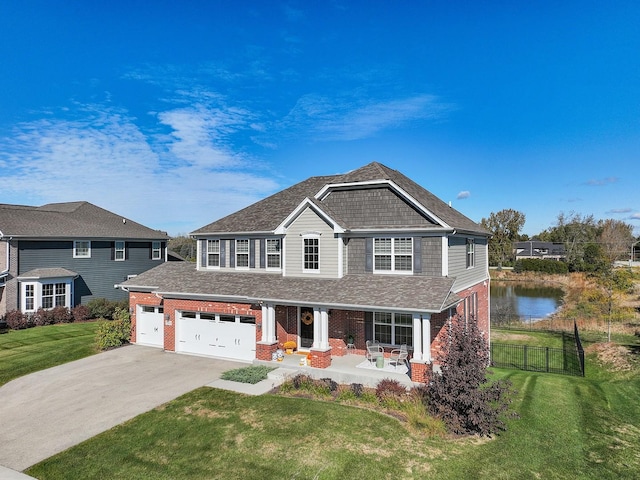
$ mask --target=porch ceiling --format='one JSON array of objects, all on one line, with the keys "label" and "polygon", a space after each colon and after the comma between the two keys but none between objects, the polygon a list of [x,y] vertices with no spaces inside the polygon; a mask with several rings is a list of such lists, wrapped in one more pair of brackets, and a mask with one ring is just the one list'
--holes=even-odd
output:
[{"label": "porch ceiling", "polygon": [[339,279],[284,277],[280,274],[239,272],[198,271],[192,262],[167,262],[123,283],[128,290],[151,290],[166,297],[223,299],[254,303],[260,301],[296,305],[304,304],[338,308],[367,310],[382,309],[398,311],[425,312],[440,312],[457,303],[461,299],[451,291],[455,279],[439,277],[382,275],[348,275]]}]

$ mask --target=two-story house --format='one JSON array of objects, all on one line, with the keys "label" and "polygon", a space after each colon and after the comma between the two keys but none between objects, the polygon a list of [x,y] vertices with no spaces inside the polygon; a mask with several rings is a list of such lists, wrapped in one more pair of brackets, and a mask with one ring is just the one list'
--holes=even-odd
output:
[{"label": "two-story house", "polygon": [[445,323],[457,313],[469,321],[477,321],[482,331],[489,335],[489,284],[487,242],[490,233],[399,172],[376,162],[346,174],[312,177],[241,210],[192,232],[198,243],[198,264],[166,263],[122,284],[130,293],[130,304],[134,310],[132,338],[139,343],[158,346],[170,351],[245,360],[271,360],[273,352],[289,340],[294,340],[300,350],[311,352],[311,367],[327,368],[333,356],[346,355],[348,339],[353,338],[357,352],[364,353],[366,340],[376,340],[389,349],[406,344],[411,352],[411,379],[423,383],[427,371],[438,358]]},{"label": "two-story house", "polygon": [[44,205],[40,207],[0,204],[0,319],[9,311],[20,310],[25,313],[61,306],[71,308],[95,298],[105,298],[111,300],[126,300],[128,295],[114,286],[165,261],[167,256],[166,246],[168,238],[166,234],[149,228],[87,202],[69,202]]}]

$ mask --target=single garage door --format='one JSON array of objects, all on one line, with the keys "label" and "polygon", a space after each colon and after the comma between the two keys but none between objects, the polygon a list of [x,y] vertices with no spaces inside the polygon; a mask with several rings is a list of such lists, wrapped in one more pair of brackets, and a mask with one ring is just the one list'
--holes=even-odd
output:
[{"label": "single garage door", "polygon": [[221,357],[225,358],[250,361],[255,359],[256,339],[255,317],[246,316],[192,312],[180,312],[177,316],[176,351],[184,353]]},{"label": "single garage door", "polygon": [[138,306],[138,311],[136,317],[136,343],[144,345],[159,347],[164,347],[164,333],[163,310],[163,306]]}]

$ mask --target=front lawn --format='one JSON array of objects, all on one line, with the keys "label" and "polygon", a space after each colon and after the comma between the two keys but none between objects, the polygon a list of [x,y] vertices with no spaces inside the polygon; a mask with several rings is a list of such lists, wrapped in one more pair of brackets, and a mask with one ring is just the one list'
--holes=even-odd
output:
[{"label": "front lawn", "polygon": [[10,330],[0,335],[0,386],[15,378],[31,373],[82,358],[99,352],[95,346],[95,336],[98,322],[61,324],[31,328],[23,330]]},{"label": "front lawn", "polygon": [[636,365],[632,371],[614,371],[600,364],[594,353],[589,358],[591,368],[587,378],[496,369],[495,377],[509,378],[519,391],[513,403],[522,418],[509,421],[507,431],[493,438],[427,438],[412,433],[396,419],[379,412],[307,398],[292,398],[270,394],[255,397],[209,388],[201,388],[51,458],[29,469],[27,473],[41,479],[91,478],[166,479],[288,479],[384,478],[449,479],[472,478],[491,479],[550,478],[613,479],[636,478],[640,467],[640,403],[640,374]]}]

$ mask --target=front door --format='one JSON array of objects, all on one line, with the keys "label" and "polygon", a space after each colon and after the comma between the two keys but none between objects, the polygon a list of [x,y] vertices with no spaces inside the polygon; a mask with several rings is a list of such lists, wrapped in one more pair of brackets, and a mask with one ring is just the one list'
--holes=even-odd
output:
[{"label": "front door", "polygon": [[300,307],[300,346],[304,349],[310,349],[313,343],[314,317],[314,313],[313,308],[307,307]]}]

